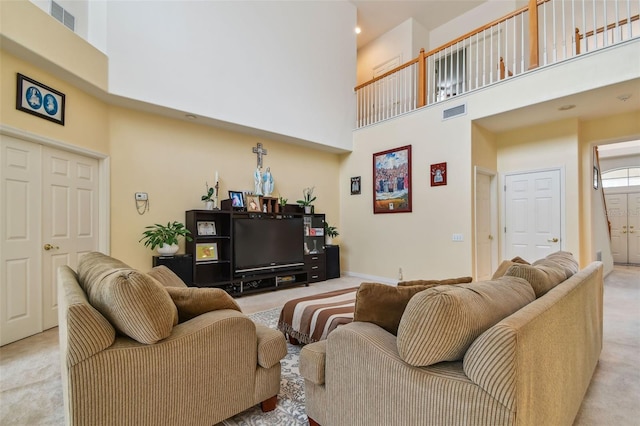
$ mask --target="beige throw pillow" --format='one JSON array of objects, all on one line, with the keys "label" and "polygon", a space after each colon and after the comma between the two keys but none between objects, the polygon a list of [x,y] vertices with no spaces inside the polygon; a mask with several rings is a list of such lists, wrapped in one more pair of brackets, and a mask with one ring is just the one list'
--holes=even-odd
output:
[{"label": "beige throw pillow", "polygon": [[241,312],[241,309],[234,299],[225,291],[221,289],[215,288],[181,287],[165,287],[177,308],[180,322],[184,322],[197,316],[207,312],[224,309],[232,309]]},{"label": "beige throw pillow", "polygon": [[496,280],[450,286],[439,286],[420,292],[410,299],[398,327],[397,343],[399,354],[405,362],[418,367],[426,366],[444,361],[455,361],[463,359],[465,352],[477,337],[492,326],[534,300],[536,295],[527,281],[511,277],[503,277]]},{"label": "beige throw pillow", "polygon": [[554,263],[548,262],[543,262],[533,265],[513,264],[507,271],[505,276],[509,276],[522,278],[529,282],[535,293],[536,297],[541,297],[554,287],[566,279],[566,275],[564,269]]},{"label": "beige throw pillow", "polygon": [[166,287],[177,287],[184,288],[188,286],[170,269],[164,265],[160,265],[155,267],[150,271],[149,270],[148,275],[152,277]]},{"label": "beige throw pillow", "polygon": [[100,253],[95,252],[86,254],[81,258],[78,267],[78,277],[90,303],[95,308],[120,332],[141,343],[151,344],[169,336],[178,317],[177,309],[163,286],[157,281],[148,275],[130,268],[123,262]]}]

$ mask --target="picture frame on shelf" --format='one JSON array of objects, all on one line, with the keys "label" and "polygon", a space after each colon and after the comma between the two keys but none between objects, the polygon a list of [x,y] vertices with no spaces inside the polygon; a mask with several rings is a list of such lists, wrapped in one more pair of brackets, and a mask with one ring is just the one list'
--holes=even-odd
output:
[{"label": "picture frame on shelf", "polygon": [[197,224],[197,230],[198,236],[213,236],[217,235],[215,222],[207,221],[198,221]]},{"label": "picture frame on shelf", "polygon": [[217,243],[197,243],[196,246],[196,262],[214,261],[218,260],[218,250]]},{"label": "picture frame on shelf", "polygon": [[245,206],[243,192],[241,191],[228,191],[229,193],[229,197],[231,201],[231,204],[233,208],[244,208]]},{"label": "picture frame on shelf", "polygon": [[361,176],[356,176],[358,177],[351,177],[351,195],[360,195],[361,193]]},{"label": "picture frame on shelf", "polygon": [[411,145],[408,145],[373,154],[373,208],[374,214],[383,213],[399,213],[412,211],[412,189],[411,166]]},{"label": "picture frame on shelf", "polygon": [[262,208],[261,197],[260,197],[256,195],[247,195],[246,198],[246,207],[248,212],[261,212]]},{"label": "picture frame on shelf", "polygon": [[22,74],[18,73],[17,74],[16,109],[53,122],[64,126],[65,122],[65,94],[32,79]]},{"label": "picture frame on shelf", "polygon": [[430,169],[430,176],[431,186],[442,186],[447,185],[447,162],[442,162],[444,163],[431,164]]}]

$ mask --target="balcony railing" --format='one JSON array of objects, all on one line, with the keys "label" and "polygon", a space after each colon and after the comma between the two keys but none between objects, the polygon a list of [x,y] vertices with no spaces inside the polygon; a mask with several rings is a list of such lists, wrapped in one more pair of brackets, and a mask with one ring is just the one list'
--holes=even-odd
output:
[{"label": "balcony railing", "polygon": [[530,0],[529,5],[497,20],[468,33],[432,51],[426,52],[422,48],[418,57],[355,88],[357,108],[356,128],[364,127],[461,94],[466,93],[523,73],[540,66],[545,66],[640,36],[639,0]]}]

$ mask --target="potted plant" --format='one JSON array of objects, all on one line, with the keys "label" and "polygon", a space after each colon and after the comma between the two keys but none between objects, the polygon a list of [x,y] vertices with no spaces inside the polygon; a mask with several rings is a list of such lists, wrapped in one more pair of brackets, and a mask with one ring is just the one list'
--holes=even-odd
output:
[{"label": "potted plant", "polygon": [[202,195],[201,199],[204,203],[205,201],[206,209],[209,210],[213,210],[215,206],[213,205],[215,204],[213,199],[215,191],[215,187],[209,187],[207,182],[206,185],[207,191],[205,195]]},{"label": "potted plant", "polygon": [[156,224],[145,227],[146,231],[143,232],[143,237],[138,241],[140,242],[144,241],[144,245],[151,248],[153,251],[157,246],[157,250],[160,255],[174,255],[178,250],[178,239],[181,235],[183,237],[188,241],[192,241],[189,230],[185,228],[184,224],[176,221],[172,223],[168,221],[167,225]]},{"label": "potted plant", "polygon": [[336,227],[329,225],[329,223],[325,221],[324,223],[325,237],[325,244],[328,245],[332,245],[332,239],[338,236],[339,234]]},{"label": "potted plant", "polygon": [[312,202],[316,200],[316,197],[313,196],[313,194],[315,187],[303,188],[303,199],[296,201],[298,205],[304,208],[305,214],[312,214]]}]

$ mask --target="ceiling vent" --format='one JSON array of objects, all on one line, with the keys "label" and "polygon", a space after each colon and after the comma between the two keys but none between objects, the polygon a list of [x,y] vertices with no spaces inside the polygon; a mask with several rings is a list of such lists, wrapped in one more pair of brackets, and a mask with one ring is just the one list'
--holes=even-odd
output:
[{"label": "ceiling vent", "polygon": [[56,19],[62,23],[67,27],[73,31],[75,31],[75,19],[73,15],[72,15],[56,2],[52,1],[51,4],[51,15]]},{"label": "ceiling vent", "polygon": [[466,104],[462,104],[457,106],[447,109],[443,111],[443,120],[446,120],[454,117],[457,116],[466,114]]}]

